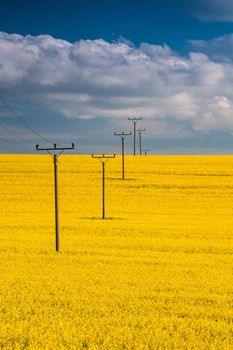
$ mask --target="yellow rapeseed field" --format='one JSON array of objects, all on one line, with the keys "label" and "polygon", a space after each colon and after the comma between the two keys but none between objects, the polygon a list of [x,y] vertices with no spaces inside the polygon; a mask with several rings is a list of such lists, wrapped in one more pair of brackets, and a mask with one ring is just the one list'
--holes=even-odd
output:
[{"label": "yellow rapeseed field", "polygon": [[120,155],[106,163],[106,220],[101,220],[101,164],[90,156],[64,155],[59,158],[59,195],[61,238],[61,252],[56,254],[54,234],[53,161],[49,155],[0,155],[0,261],[1,265],[0,284],[0,349],[99,349],[103,350],[140,349],[162,350],[217,349],[233,349],[233,258],[233,156],[126,156],[126,181],[121,180],[121,160]]}]

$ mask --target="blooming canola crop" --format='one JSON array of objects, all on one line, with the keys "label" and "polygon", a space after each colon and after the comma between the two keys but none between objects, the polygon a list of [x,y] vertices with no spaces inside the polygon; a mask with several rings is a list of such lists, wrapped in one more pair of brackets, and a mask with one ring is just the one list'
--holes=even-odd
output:
[{"label": "blooming canola crop", "polygon": [[226,156],[125,156],[125,181],[121,180],[121,156],[109,160],[106,164],[106,220],[102,220],[102,205],[101,196],[102,184],[101,163],[90,156],[66,155],[59,157],[58,168],[60,225],[60,253],[55,252],[53,159],[46,155],[0,155],[0,262],[1,266],[0,283],[0,349],[99,349],[103,350],[138,349],[178,350],[187,349],[233,349],[233,343],[232,260],[233,248],[232,239],[233,217],[233,157]]}]

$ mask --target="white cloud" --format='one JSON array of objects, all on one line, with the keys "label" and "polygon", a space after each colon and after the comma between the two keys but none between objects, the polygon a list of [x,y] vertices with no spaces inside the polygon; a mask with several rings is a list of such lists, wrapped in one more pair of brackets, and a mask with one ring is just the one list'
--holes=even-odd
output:
[{"label": "white cloud", "polygon": [[[204,111],[203,115],[200,119],[198,123],[194,124],[194,129],[198,131],[204,131],[209,132],[215,130],[233,130],[233,103],[229,99],[224,96],[214,96],[211,100],[207,101],[207,105]],[[221,118],[221,124],[218,122]]]},{"label": "white cloud", "polygon": [[214,39],[205,41],[206,40],[191,40],[189,41],[190,47],[191,50],[204,53],[209,57],[216,62],[225,62],[225,63],[229,62],[229,63],[233,62],[233,34],[226,34],[226,35],[215,38]]},{"label": "white cloud", "polygon": [[0,33],[0,90],[5,97],[14,95],[20,105],[21,95],[39,104],[44,104],[48,110],[73,118],[91,119],[96,117],[108,120],[118,120],[120,125],[129,115],[139,115],[147,118],[152,128],[161,136],[189,136],[191,131],[205,132],[217,130],[233,131],[233,92],[232,88],[233,76],[233,64],[229,61],[212,59],[208,52],[207,42],[191,42],[196,51],[202,51],[201,47],[205,47],[205,52],[190,52],[189,57],[183,57],[174,52],[166,45],[161,46],[142,43],[138,48],[127,42],[117,42],[109,43],[103,40],[82,40],[72,43],[45,35],[34,37]]}]

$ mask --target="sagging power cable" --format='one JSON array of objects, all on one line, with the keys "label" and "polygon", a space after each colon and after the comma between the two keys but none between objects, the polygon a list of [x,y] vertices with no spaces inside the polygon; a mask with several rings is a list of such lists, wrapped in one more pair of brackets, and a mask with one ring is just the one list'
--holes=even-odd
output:
[{"label": "sagging power cable", "polygon": [[43,140],[47,142],[51,143],[53,142],[42,135],[38,132],[26,122],[21,118],[9,104],[0,94],[0,99],[12,114],[16,119],[20,122],[28,129],[36,135],[40,137]]}]

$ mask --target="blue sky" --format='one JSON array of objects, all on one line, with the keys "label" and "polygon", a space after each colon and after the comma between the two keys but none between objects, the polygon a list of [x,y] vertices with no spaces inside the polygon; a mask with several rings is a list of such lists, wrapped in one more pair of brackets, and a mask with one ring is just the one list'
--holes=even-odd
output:
[{"label": "blue sky", "polygon": [[[46,138],[54,142],[65,144],[73,141],[77,144],[80,153],[119,151],[119,140],[113,137],[113,131],[128,131],[132,126],[126,118],[134,115],[143,117],[140,126],[147,129],[143,136],[143,147],[152,149],[154,153],[230,153],[233,145],[233,44],[233,3],[228,0],[189,0],[165,1],[147,0],[142,1],[124,0],[108,0],[98,1],[90,0],[42,1],[36,2],[30,1],[2,0],[0,4],[0,94],[20,117],[34,129]],[[2,152],[33,152],[34,144],[44,142],[16,118],[0,99],[0,140]],[[132,142],[129,138],[127,151],[132,152]]]},{"label": "blue sky", "polygon": [[222,21],[199,20],[202,16],[204,17],[211,13],[214,20],[215,19],[213,11],[219,12],[219,8],[211,10],[211,5],[201,5],[201,3],[208,3],[208,1],[183,0],[171,1],[166,0],[162,1],[150,0],[139,1],[131,0],[79,0],[57,1],[55,6],[54,1],[33,1],[1,0],[1,7],[0,20],[2,32],[37,35],[42,34],[49,34],[57,38],[64,39],[72,42],[82,39],[90,39],[92,40],[101,38],[107,41],[117,40],[121,36],[129,40],[138,45],[142,42],[146,42],[154,44],[161,44],[165,43],[175,50],[183,51],[187,40],[192,39],[209,39],[232,32],[232,23],[224,20]]}]

